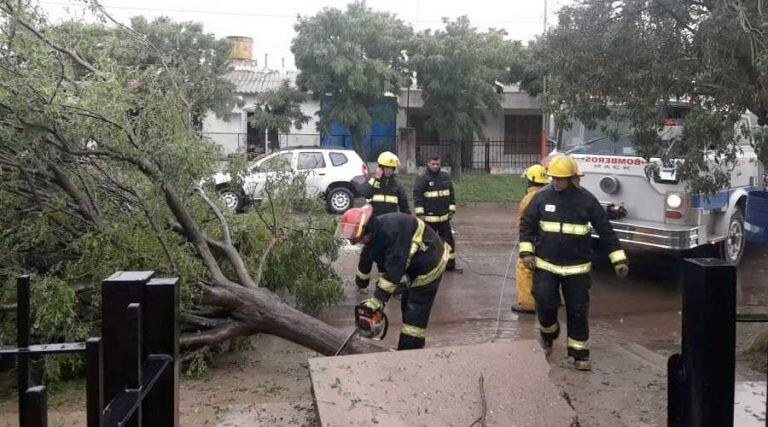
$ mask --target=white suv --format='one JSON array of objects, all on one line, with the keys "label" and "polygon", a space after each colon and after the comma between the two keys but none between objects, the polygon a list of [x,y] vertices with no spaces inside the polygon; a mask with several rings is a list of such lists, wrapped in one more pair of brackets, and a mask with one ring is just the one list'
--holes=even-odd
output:
[{"label": "white suv", "polygon": [[352,207],[354,198],[360,196],[358,188],[366,181],[368,173],[367,165],[355,151],[341,148],[328,148],[313,147],[309,148],[293,148],[281,150],[258,160],[247,168],[249,172],[242,177],[243,185],[241,189],[231,188],[229,174],[219,173],[213,177],[214,185],[229,209],[241,210],[251,202],[259,202],[265,197],[263,193],[265,184],[270,180],[286,174],[302,174],[306,176],[306,190],[309,195],[322,196],[326,202],[327,210],[332,213],[342,213]]}]

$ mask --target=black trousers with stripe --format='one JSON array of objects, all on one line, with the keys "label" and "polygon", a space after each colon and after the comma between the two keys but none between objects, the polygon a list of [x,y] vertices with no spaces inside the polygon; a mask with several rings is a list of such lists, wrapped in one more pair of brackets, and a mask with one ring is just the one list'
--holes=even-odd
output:
[{"label": "black trousers with stripe", "polygon": [[426,222],[432,229],[436,231],[443,241],[447,243],[450,247],[450,252],[451,256],[447,264],[446,270],[453,270],[455,267],[455,243],[450,222],[450,220],[446,221],[440,222]]},{"label": "black trousers with stripe", "polygon": [[[558,311],[560,303],[560,290],[562,289],[565,304],[567,323],[568,349],[569,355],[577,357],[589,357],[589,350],[585,347],[589,337],[588,317],[589,309],[589,289],[591,285],[591,278],[590,273],[565,276],[561,276],[538,268],[534,273],[532,292],[536,303],[536,313],[541,327],[546,328],[558,323]],[[555,332],[541,332],[543,339],[553,339],[557,337],[559,331]],[[584,343],[582,347],[579,343]]]},{"label": "black trousers with stripe", "polygon": [[[399,335],[398,350],[418,349],[425,347],[426,331],[431,311],[434,301],[442,276],[440,276],[434,281],[422,286],[406,288],[403,292],[401,299],[402,320],[403,326]],[[414,334],[412,330],[419,330],[424,332],[420,334]]]}]

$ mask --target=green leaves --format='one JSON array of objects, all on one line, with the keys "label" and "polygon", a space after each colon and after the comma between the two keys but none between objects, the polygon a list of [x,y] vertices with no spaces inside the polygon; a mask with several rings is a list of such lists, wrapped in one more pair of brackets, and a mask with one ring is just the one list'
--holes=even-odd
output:
[{"label": "green leaves", "polygon": [[488,115],[501,110],[500,85],[511,81],[513,74],[519,73],[512,68],[517,68],[522,49],[519,43],[507,41],[503,31],[490,29],[480,33],[465,16],[453,21],[444,20],[445,29],[432,32],[428,30],[416,35],[410,47],[408,67],[415,75],[418,87],[422,89],[422,97],[424,101],[424,111],[430,115],[425,125],[437,132],[443,138],[450,140],[478,137],[484,138],[484,124]]},{"label": "green leaves", "polygon": [[319,126],[321,131],[328,131],[333,123],[337,123],[346,128],[352,133],[358,151],[362,152],[361,145],[363,136],[375,118],[368,108],[383,105],[389,107],[376,118],[386,121],[393,121],[396,108],[388,94],[398,94],[403,81],[406,45],[412,33],[411,28],[389,13],[373,11],[362,2],[354,2],[344,11],[332,8],[326,8],[313,17],[301,17],[294,27],[297,34],[291,46],[297,67],[300,71],[297,81],[299,88],[308,91],[314,99],[321,102]]},{"label": "green leaves", "polygon": [[279,88],[260,93],[253,114],[249,119],[250,124],[257,129],[266,129],[272,132],[289,133],[293,125],[300,130],[312,117],[306,116],[301,109],[301,105],[307,98],[306,94],[291,86],[289,82],[285,81]]},{"label": "green leaves", "polygon": [[[710,193],[728,184],[729,169],[739,149],[734,127],[740,115],[748,110],[755,114],[760,127],[768,123],[768,88],[763,64],[768,47],[768,37],[764,32],[752,30],[767,24],[765,6],[758,2],[716,2],[624,0],[615,2],[582,1],[560,10],[559,25],[530,45],[530,62],[523,73],[522,86],[531,93],[538,94],[546,111],[553,114],[562,126],[575,117],[591,128],[606,119],[630,124],[639,143],[638,150],[646,157],[665,156],[665,145],[659,136],[668,106],[680,101],[686,102],[691,108],[678,152],[683,156],[685,172],[692,190]],[[765,152],[761,140],[755,139],[757,152]],[[542,93],[544,75],[547,79],[548,93]],[[707,160],[707,155],[720,160],[718,165]]]},{"label": "green leaves", "polygon": [[[233,257],[199,243],[207,237],[224,241],[223,228],[208,205],[194,189],[217,168],[215,146],[198,133],[192,116],[211,107],[221,92],[211,91],[220,77],[229,46],[204,33],[200,25],[159,19],[151,22],[135,18],[134,31],[74,23],[51,27],[32,10],[19,13],[43,38],[18,26],[5,1],[0,8],[0,80],[0,212],[0,283],[12,284],[17,274],[33,274],[34,342],[80,340],[95,333],[100,315],[99,282],[117,270],[155,270],[161,276],[178,276],[181,280],[182,310],[200,309],[200,283],[209,283],[218,267],[231,279],[244,281],[244,275],[256,275],[266,257],[264,285],[303,307],[319,307],[340,297],[340,283],[330,266],[338,244],[331,234],[333,218],[321,211],[316,197],[303,205],[287,195],[306,195],[304,187],[292,182],[277,192],[271,206],[279,209],[229,217],[234,244],[242,260],[246,260],[248,272],[235,275]],[[262,98],[262,109],[274,113],[270,119],[286,117],[295,124],[306,118],[297,116],[296,105],[304,95],[283,88]],[[47,373],[64,375],[79,365],[70,358],[46,358]],[[12,341],[13,317],[0,314],[0,344]],[[15,301],[10,285],[0,286],[0,304]],[[180,222],[207,235],[194,242]],[[218,265],[205,264],[200,253],[209,248]],[[282,264],[283,256],[301,260]],[[270,253],[272,236],[280,236]],[[224,104],[227,114],[232,104]]]}]

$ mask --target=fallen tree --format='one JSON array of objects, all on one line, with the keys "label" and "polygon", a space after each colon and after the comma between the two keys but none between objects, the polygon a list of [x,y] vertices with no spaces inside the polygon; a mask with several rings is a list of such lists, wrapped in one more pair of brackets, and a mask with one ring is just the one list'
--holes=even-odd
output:
[{"label": "fallen tree", "polygon": [[[19,273],[35,274],[36,334],[42,339],[81,339],[93,333],[99,304],[97,292],[88,292],[114,270],[151,269],[162,275],[177,275],[182,279],[183,347],[190,350],[211,347],[240,336],[262,333],[272,334],[326,354],[334,354],[347,335],[296,308],[313,310],[338,300],[341,294],[340,280],[329,265],[338,252],[339,243],[333,236],[333,218],[323,214],[320,202],[306,197],[299,179],[285,179],[268,186],[269,201],[241,216],[223,210],[219,201],[199,183],[214,172],[218,155],[213,145],[194,128],[193,109],[203,92],[216,90],[203,84],[187,84],[191,76],[186,66],[179,67],[173,51],[162,51],[138,31],[115,22],[98,4],[93,4],[97,15],[115,24],[106,31],[101,27],[49,26],[36,10],[17,2],[2,1],[0,31],[0,209],[8,213],[0,222],[0,274],[6,285]],[[11,285],[0,288],[0,342],[10,341]],[[116,58],[131,49],[137,59],[149,54],[160,60],[152,64],[127,65]],[[363,352],[379,350],[369,342],[354,339],[347,351]]]}]

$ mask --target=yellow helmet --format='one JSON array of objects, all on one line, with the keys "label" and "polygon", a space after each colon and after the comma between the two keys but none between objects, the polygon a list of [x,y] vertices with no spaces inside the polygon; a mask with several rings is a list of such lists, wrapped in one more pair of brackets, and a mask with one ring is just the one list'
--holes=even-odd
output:
[{"label": "yellow helmet", "polygon": [[580,169],[576,160],[572,156],[568,156],[572,163],[575,171],[575,175],[578,177],[582,177],[585,175],[584,174]]},{"label": "yellow helmet", "polygon": [[530,181],[540,184],[545,184],[550,183],[546,173],[546,169],[540,164],[535,164],[526,169],[525,173],[525,177]]},{"label": "yellow helmet", "polygon": [[389,151],[383,151],[378,157],[377,161],[378,165],[382,166],[393,167],[397,167],[400,165],[399,158],[393,153]]},{"label": "yellow helmet", "polygon": [[565,178],[576,176],[578,171],[575,161],[568,155],[555,156],[550,162],[547,173],[550,177]]}]

